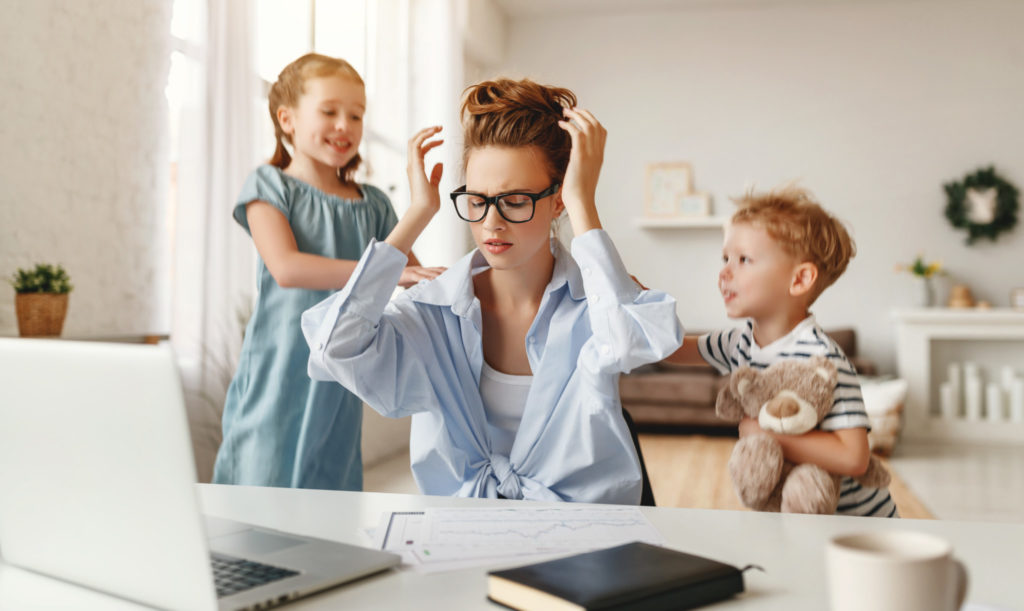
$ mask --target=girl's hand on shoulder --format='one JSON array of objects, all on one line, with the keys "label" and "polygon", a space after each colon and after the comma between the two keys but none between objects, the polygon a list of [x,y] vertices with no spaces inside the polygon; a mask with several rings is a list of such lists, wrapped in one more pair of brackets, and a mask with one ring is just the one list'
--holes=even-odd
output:
[{"label": "girl's hand on shoulder", "polygon": [[444,272],[448,268],[440,267],[406,266],[400,277],[398,284],[404,288],[410,287],[416,284],[422,280],[432,280]]},{"label": "girl's hand on shoulder", "polygon": [[596,189],[603,160],[603,154],[607,132],[593,114],[586,110],[577,108],[563,108],[565,120],[559,121],[559,126],[571,135],[572,145],[569,162],[561,190],[562,198],[574,227],[574,232],[579,236],[585,230],[601,227],[597,218],[595,201]]},{"label": "girl's hand on shoulder", "polygon": [[411,207],[423,209],[435,213],[439,210],[440,206],[439,184],[444,166],[440,163],[435,164],[428,177],[425,168],[425,155],[431,150],[443,143],[442,139],[430,140],[442,130],[441,125],[423,129],[416,133],[409,141],[407,171],[410,187]]}]

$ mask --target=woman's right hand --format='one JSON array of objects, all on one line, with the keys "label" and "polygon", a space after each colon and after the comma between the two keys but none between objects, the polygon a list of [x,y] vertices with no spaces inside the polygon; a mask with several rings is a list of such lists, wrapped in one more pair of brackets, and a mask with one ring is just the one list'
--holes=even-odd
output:
[{"label": "woman's right hand", "polygon": [[410,187],[411,207],[435,214],[440,208],[439,185],[443,170],[443,164],[439,163],[434,165],[428,177],[425,170],[425,155],[432,149],[443,143],[443,139],[429,140],[441,131],[442,126],[434,126],[420,130],[409,141],[407,171]]},{"label": "woman's right hand", "polygon": [[410,255],[413,244],[440,208],[439,184],[442,174],[442,163],[435,164],[428,177],[426,173],[424,159],[427,152],[443,143],[443,139],[431,140],[442,129],[439,125],[418,131],[409,141],[407,171],[410,187],[410,206],[388,236],[386,242],[406,254]]}]

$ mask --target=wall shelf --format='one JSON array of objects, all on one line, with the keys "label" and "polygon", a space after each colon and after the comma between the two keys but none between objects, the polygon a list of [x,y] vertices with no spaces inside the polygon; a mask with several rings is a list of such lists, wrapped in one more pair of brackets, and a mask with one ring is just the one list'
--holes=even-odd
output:
[{"label": "wall shelf", "polygon": [[639,227],[646,229],[673,229],[706,228],[711,229],[724,227],[726,219],[725,217],[706,217],[684,218],[653,218],[641,217],[634,219],[634,224]]},{"label": "wall shelf", "polygon": [[1020,353],[1008,344],[1019,344],[1024,353],[1024,312],[1005,308],[986,309],[919,308],[894,311],[893,316],[896,322],[898,375],[907,381],[908,387],[905,405],[906,423],[903,433],[904,437],[917,439],[970,441],[987,443],[996,442],[1024,443],[1024,423],[1008,421],[973,421],[962,418],[950,419],[940,416],[935,404],[942,367],[933,362],[938,347],[954,343],[966,350],[971,345],[998,343],[1007,346],[1006,350],[1015,355]]}]

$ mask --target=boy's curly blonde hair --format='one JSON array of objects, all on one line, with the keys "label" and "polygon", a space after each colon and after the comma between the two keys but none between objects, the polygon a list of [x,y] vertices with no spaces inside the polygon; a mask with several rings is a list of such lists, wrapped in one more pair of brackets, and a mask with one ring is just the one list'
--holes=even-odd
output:
[{"label": "boy's curly blonde hair", "polygon": [[818,269],[818,278],[809,295],[811,303],[840,277],[856,253],[856,246],[842,222],[822,208],[807,190],[794,186],[789,186],[764,193],[749,192],[735,201],[739,208],[730,219],[733,224],[747,223],[761,228],[789,254],[800,260],[813,263]]}]

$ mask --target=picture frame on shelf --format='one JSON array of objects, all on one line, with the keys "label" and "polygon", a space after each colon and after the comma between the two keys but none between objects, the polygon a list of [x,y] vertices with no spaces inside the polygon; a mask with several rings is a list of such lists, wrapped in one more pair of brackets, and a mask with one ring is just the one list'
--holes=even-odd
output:
[{"label": "picture frame on shelf", "polygon": [[681,197],[692,194],[692,166],[686,162],[661,162],[649,164],[646,170],[644,215],[649,218],[677,218],[680,214]]},{"label": "picture frame on shelf", "polygon": [[711,216],[711,206],[710,195],[705,192],[700,192],[696,193],[690,193],[681,195],[678,200],[677,213],[679,217],[686,218],[707,218]]}]

